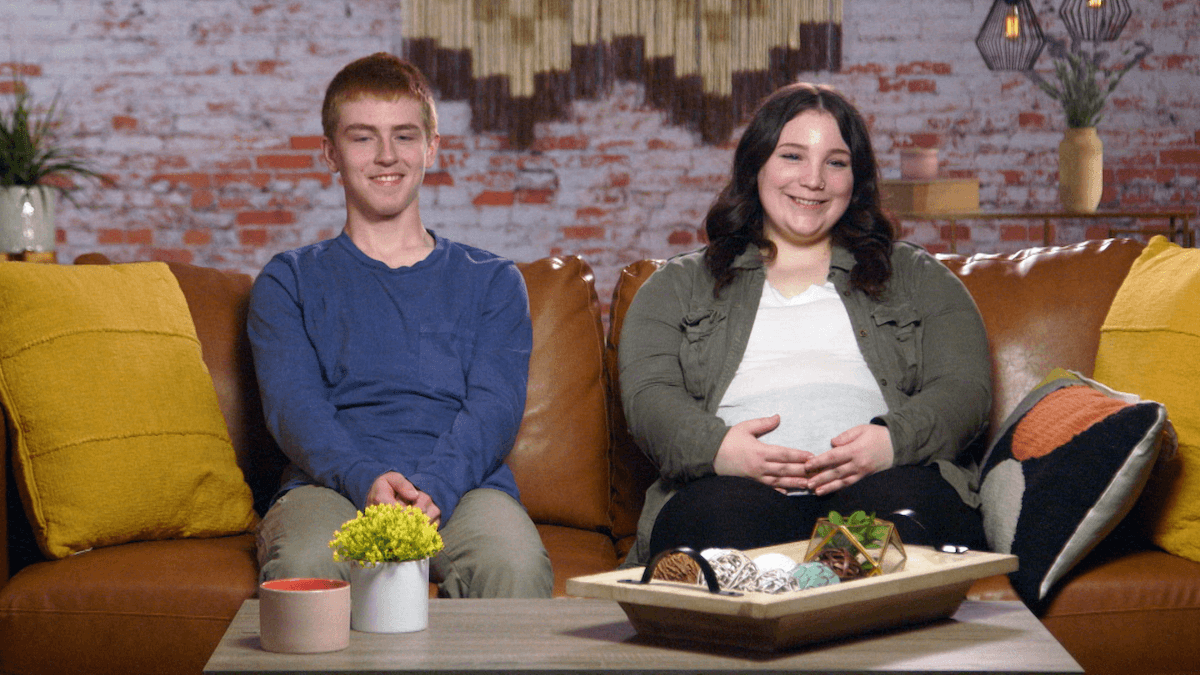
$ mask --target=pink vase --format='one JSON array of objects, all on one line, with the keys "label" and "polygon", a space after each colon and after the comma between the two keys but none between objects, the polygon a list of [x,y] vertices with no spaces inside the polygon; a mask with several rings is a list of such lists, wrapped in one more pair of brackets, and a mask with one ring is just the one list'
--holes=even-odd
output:
[{"label": "pink vase", "polygon": [[349,645],[351,602],[350,585],[346,581],[309,578],[292,578],[263,582],[259,587],[260,639],[262,648],[267,651],[285,653],[317,653],[341,650]]},{"label": "pink vase", "polygon": [[900,167],[902,180],[913,180],[928,181],[936,179],[938,175],[938,150],[934,148],[902,148]]}]

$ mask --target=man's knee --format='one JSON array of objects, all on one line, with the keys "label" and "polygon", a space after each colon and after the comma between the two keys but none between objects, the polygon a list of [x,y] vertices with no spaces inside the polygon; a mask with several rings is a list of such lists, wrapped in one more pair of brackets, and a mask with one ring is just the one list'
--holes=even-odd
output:
[{"label": "man's knee", "polygon": [[284,578],[320,578],[349,580],[349,563],[335,561],[328,544],[337,528],[355,515],[354,506],[335,491],[313,486],[303,486],[288,492],[273,505],[258,528],[258,553],[261,580]]},{"label": "man's knee", "polygon": [[439,594],[444,597],[460,598],[545,598],[553,596],[553,575],[548,555],[540,545],[519,550],[505,546],[497,550],[477,549],[453,559],[445,558],[436,561],[435,566],[442,578],[439,587]]},{"label": "man's knee", "polygon": [[548,555],[543,547],[539,546],[500,557],[495,557],[475,574],[476,585],[480,586],[482,593],[492,597],[535,598],[551,597],[553,589],[553,575]]},{"label": "man's knee", "polygon": [[351,563],[334,561],[328,549],[324,551],[298,549],[289,551],[288,555],[281,555],[265,561],[260,572],[260,580],[265,581],[273,579],[300,578],[332,579],[350,581],[349,567]]},{"label": "man's knee", "polygon": [[436,565],[443,573],[442,593],[446,595],[472,597],[550,597],[553,589],[553,575],[549,559],[536,528],[521,505],[509,495],[494,490],[483,489],[468,493],[443,532],[447,550]]}]

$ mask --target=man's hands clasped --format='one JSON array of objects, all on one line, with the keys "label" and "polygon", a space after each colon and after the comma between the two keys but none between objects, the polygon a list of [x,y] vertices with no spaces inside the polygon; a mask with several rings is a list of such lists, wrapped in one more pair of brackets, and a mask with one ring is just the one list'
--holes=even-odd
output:
[{"label": "man's hands clasped", "polygon": [[438,524],[440,520],[440,509],[427,494],[417,488],[406,478],[398,472],[387,472],[378,477],[371,486],[367,496],[366,505],[383,504],[403,504],[415,506],[425,513],[434,524]]}]

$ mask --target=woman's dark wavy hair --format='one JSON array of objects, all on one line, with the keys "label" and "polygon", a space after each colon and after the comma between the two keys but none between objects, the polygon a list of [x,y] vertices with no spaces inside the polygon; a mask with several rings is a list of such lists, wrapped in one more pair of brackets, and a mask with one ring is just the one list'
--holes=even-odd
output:
[{"label": "woman's dark wavy hair", "polygon": [[732,267],[734,259],[751,244],[757,244],[768,258],[776,253],[775,246],[764,235],[764,212],[759,196],[757,179],[759,172],[774,151],[784,125],[802,112],[819,109],[832,115],[850,151],[854,185],[847,211],[832,228],[832,242],[851,250],[857,262],[851,272],[851,285],[876,298],[882,293],[891,275],[890,253],[895,236],[893,224],[883,212],[880,204],[878,168],[865,121],[849,101],[830,88],[800,83],[779,88],[762,102],[739,141],[734,155],[732,176],[709,210],[704,222],[709,244],[705,253],[706,264],[715,280],[714,296],[731,283],[738,272]]}]

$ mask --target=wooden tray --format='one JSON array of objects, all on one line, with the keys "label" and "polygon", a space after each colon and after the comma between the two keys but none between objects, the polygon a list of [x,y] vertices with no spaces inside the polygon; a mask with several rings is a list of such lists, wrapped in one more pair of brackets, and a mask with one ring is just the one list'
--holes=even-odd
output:
[{"label": "wooden tray", "polygon": [[[1016,571],[1016,556],[971,550],[961,554],[944,553],[924,546],[905,546],[907,561],[904,571],[778,595],[750,592],[737,597],[710,593],[705,586],[654,580],[648,584],[628,583],[642,579],[643,567],[573,578],[566,581],[566,592],[572,595],[618,601],[636,631],[644,636],[770,651],[949,617],[958,609],[972,583],[979,578]],[[807,549],[806,541],[746,551],[750,557],[777,551],[799,561]]]}]

